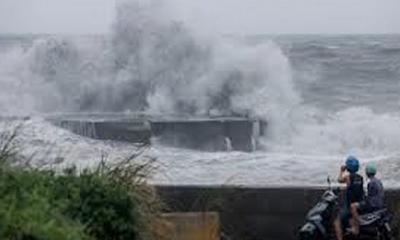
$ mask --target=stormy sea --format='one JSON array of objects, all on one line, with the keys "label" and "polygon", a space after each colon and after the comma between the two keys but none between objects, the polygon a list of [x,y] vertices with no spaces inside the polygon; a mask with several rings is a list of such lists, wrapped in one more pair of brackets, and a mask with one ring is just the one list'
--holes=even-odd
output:
[{"label": "stormy sea", "polygon": [[138,149],[130,143],[94,140],[77,135],[53,125],[45,120],[46,116],[64,113],[126,113],[143,112],[160,115],[179,114],[198,116],[211,112],[224,115],[234,112],[244,112],[268,122],[267,132],[260,142],[260,149],[250,153],[232,151],[224,152],[210,152],[168,147],[155,143],[143,153],[157,159],[157,170],[150,180],[156,184],[265,185],[324,185],[327,175],[336,176],[340,166],[349,154],[357,156],[363,165],[370,161],[377,161],[380,175],[387,186],[399,186],[400,176],[400,35],[233,35],[209,36],[195,31],[163,9],[137,4],[120,6],[110,34],[78,36],[58,35],[0,35],[0,133],[20,126],[17,140],[21,156],[34,159],[38,164],[63,167],[74,164],[81,167],[95,166],[105,155],[110,160],[127,156]]}]

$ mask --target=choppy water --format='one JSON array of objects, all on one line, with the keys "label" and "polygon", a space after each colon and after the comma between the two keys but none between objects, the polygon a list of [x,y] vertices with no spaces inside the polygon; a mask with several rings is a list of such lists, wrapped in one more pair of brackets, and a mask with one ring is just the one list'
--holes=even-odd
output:
[{"label": "choppy water", "polygon": [[[183,113],[196,115],[212,111],[222,114],[245,111],[270,122],[267,135],[262,141],[264,149],[253,153],[230,152],[210,153],[154,145],[147,153],[158,158],[159,169],[151,181],[166,184],[230,184],[263,185],[286,184],[292,185],[313,184],[324,184],[327,174],[336,175],[338,168],[347,154],[356,154],[364,163],[377,160],[385,184],[393,186],[400,182],[400,84],[400,35],[317,36],[232,36],[209,40],[194,34],[182,24],[177,24],[156,9],[136,6],[121,7],[112,36],[0,36],[0,110],[2,116],[30,115],[34,117],[24,122],[19,139],[24,155],[29,156],[36,152],[41,153],[35,159],[59,164],[61,155],[64,160],[62,165],[75,164],[82,166],[92,166],[105,154],[114,159],[131,153],[136,148],[126,143],[106,142],[87,139],[57,128],[43,120],[43,115],[56,112],[107,111],[119,112],[142,111],[159,114]],[[17,120],[9,122],[3,120],[1,126],[2,132],[21,121]]]}]

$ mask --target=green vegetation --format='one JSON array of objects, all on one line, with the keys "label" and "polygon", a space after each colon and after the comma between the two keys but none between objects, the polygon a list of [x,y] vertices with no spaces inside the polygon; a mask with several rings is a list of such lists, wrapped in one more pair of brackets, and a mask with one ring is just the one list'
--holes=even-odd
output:
[{"label": "green vegetation", "polygon": [[23,164],[15,164],[15,160],[18,159],[18,150],[15,143],[16,133],[0,135],[0,239],[25,240],[64,240],[94,239],[111,240],[123,240],[148,239],[152,238],[151,225],[152,219],[157,215],[160,205],[152,189],[146,185],[146,177],[152,169],[153,159],[145,159],[143,164],[134,163],[140,154],[136,154],[113,165],[107,164],[103,160],[96,169],[78,171],[74,168],[69,168],[58,174],[53,171],[36,169]]}]

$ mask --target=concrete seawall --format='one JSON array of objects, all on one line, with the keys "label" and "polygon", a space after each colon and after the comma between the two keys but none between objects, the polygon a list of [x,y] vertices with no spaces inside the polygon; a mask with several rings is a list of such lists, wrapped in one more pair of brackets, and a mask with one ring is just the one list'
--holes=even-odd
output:
[{"label": "concrete seawall", "polygon": [[233,150],[250,152],[256,150],[258,138],[264,134],[267,126],[266,122],[260,120],[243,117],[187,117],[183,116],[169,117],[162,117],[142,115],[104,114],[67,114],[56,116],[48,116],[47,120],[58,126],[80,135],[91,138],[103,140],[110,140],[149,144],[153,138],[164,145],[209,151],[218,151]]},{"label": "concrete seawall", "polygon": [[[257,187],[251,188],[222,186],[224,187],[186,186],[157,186],[157,190],[161,198],[167,205],[168,211],[180,211],[184,212],[199,211],[216,211],[220,213],[221,231],[230,239],[245,240],[249,239],[254,240],[258,239],[277,240],[289,240],[296,239],[296,233],[299,227],[303,224],[304,218],[307,212],[319,199],[325,189],[316,187]],[[400,190],[390,189],[386,191],[386,201],[388,206],[391,211],[400,210]]]}]

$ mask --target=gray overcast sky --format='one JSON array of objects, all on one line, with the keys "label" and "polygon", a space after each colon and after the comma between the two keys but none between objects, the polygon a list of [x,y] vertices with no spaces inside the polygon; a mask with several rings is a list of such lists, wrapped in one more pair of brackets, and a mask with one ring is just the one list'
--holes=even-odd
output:
[{"label": "gray overcast sky", "polygon": [[[400,0],[167,0],[177,8],[179,16],[192,25],[221,33],[243,33],[247,34],[262,33],[386,33],[400,33]],[[0,0],[0,32],[5,33],[103,33],[107,32],[114,18],[115,0]]]}]

